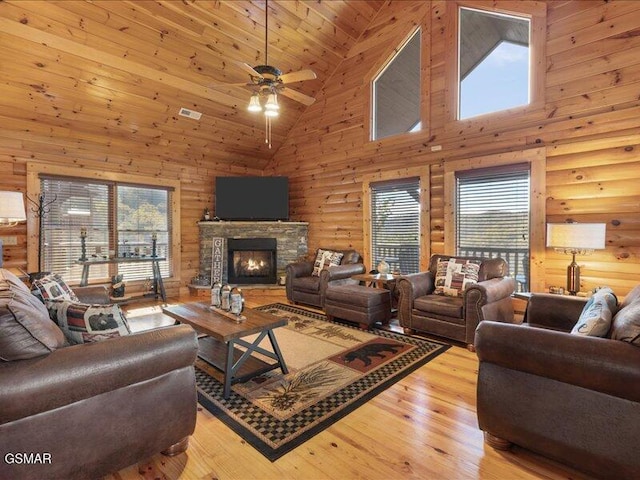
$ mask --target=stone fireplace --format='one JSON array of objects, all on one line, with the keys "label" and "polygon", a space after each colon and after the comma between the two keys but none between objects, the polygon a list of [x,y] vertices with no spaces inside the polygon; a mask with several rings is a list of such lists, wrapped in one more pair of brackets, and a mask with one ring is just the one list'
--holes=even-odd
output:
[{"label": "stone fireplace", "polygon": [[[203,221],[198,223],[200,235],[199,274],[211,279],[213,238],[223,238],[222,262],[223,260],[222,272],[223,282],[244,285],[256,284],[275,285],[284,274],[286,265],[308,255],[308,222],[233,221]],[[265,247],[258,244],[256,249],[256,241],[269,240],[270,246],[266,250],[273,250],[271,241],[275,243],[272,270],[267,277],[262,270],[259,275],[250,273],[246,268],[255,268],[255,262],[266,262],[271,260],[271,253],[264,253]],[[244,273],[243,278],[238,279],[235,266],[239,260],[241,269],[244,262]],[[254,261],[254,266],[249,267],[249,260]],[[236,253],[232,256],[230,250]]]}]

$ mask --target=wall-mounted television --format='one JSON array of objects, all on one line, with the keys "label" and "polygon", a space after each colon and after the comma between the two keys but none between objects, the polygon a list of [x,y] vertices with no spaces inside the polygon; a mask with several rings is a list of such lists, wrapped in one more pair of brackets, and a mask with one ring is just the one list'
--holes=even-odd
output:
[{"label": "wall-mounted television", "polygon": [[216,177],[215,186],[215,215],[221,220],[259,220],[266,221],[289,220],[289,197],[288,178],[281,176],[268,176],[264,177],[250,176],[235,176],[233,177]]}]

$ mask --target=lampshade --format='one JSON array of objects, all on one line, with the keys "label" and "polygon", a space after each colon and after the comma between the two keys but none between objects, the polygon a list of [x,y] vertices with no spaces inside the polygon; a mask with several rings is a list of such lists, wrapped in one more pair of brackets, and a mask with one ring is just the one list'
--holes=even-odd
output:
[{"label": "lampshade", "polygon": [[[277,95],[274,93],[270,93],[267,98],[267,100],[265,106],[265,110],[268,111],[276,111],[280,108],[279,107],[277,100]],[[275,115],[271,115],[269,116],[273,116]],[[274,116],[277,116],[277,112],[276,115]]]},{"label": "lampshade", "polygon": [[0,191],[0,226],[13,226],[20,222],[26,221],[26,214],[23,195],[21,192],[9,191]]},{"label": "lampshade", "polygon": [[553,224],[547,224],[547,246],[558,249],[571,250],[586,251],[605,248],[606,223],[563,223]]},{"label": "lampshade", "polygon": [[259,95],[256,93],[251,96],[249,104],[247,108],[248,111],[253,112],[258,112],[262,111],[262,108],[260,104]]}]

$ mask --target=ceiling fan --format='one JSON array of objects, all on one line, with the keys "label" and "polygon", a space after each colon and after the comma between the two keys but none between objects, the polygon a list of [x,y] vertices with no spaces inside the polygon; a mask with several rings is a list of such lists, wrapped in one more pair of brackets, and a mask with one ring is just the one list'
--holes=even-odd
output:
[{"label": "ceiling fan", "polygon": [[247,86],[253,91],[249,101],[248,110],[255,113],[264,111],[265,119],[265,141],[271,149],[271,119],[279,115],[278,95],[282,95],[307,106],[315,102],[315,98],[289,88],[288,84],[315,79],[316,75],[311,69],[305,69],[283,74],[281,70],[268,64],[268,0],[265,0],[265,59],[263,65],[251,66],[247,63],[238,61],[233,62],[251,76],[248,83],[216,85],[210,87]]}]

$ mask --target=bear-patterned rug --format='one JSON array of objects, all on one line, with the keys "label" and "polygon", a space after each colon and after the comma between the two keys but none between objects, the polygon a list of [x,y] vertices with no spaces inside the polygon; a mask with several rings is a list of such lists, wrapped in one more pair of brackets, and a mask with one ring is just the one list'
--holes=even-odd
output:
[{"label": "bear-patterned rug", "polygon": [[[448,349],[449,345],[379,329],[366,331],[340,323],[329,322],[324,315],[298,307],[278,303],[262,306],[257,309],[289,319],[288,326],[274,330],[289,372],[286,376],[278,369],[244,382],[233,385],[231,394],[226,401],[222,396],[223,386],[221,373],[199,359],[196,368],[199,402],[270,460],[274,461],[332,424],[402,378]],[[265,339],[264,348],[269,349],[270,343]]]}]

